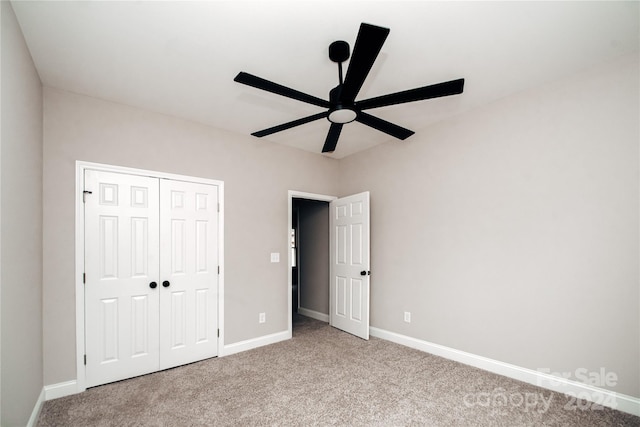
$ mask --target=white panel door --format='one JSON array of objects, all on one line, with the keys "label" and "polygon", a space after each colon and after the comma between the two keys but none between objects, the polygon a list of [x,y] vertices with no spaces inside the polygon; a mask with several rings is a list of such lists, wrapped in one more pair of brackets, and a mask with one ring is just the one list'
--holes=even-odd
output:
[{"label": "white panel door", "polygon": [[157,179],[113,173],[85,170],[85,310],[86,380],[89,387],[159,370],[159,332],[158,328],[159,308],[159,247],[158,232],[159,188]]},{"label": "white panel door", "polygon": [[370,231],[369,204],[369,191],[335,200],[330,202],[330,237],[331,253],[330,276],[332,282],[330,288],[330,325],[364,339],[369,339],[370,257],[369,237]]},{"label": "white panel door", "polygon": [[216,356],[218,352],[217,326],[218,274],[218,187],[210,185],[168,180],[160,180],[160,240],[162,245],[160,274],[162,282],[160,293],[160,368],[164,369]]}]

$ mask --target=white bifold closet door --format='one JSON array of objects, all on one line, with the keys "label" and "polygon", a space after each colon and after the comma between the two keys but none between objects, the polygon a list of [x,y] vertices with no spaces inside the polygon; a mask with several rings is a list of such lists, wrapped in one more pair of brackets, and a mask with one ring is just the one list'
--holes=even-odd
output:
[{"label": "white bifold closet door", "polygon": [[88,387],[132,377],[215,356],[218,351],[217,331],[218,271],[218,186],[101,171],[85,170],[85,317],[86,381]]}]

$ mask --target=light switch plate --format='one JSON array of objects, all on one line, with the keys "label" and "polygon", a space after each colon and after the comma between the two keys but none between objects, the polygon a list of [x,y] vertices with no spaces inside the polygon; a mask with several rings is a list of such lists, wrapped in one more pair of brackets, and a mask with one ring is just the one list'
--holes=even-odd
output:
[{"label": "light switch plate", "polygon": [[281,254],[277,253],[271,253],[271,262],[274,263],[278,263],[280,261],[279,256]]}]

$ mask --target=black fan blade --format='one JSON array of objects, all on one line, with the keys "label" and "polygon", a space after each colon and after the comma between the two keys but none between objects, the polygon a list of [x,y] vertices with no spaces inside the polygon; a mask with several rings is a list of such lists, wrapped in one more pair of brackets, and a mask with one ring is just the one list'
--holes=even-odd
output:
[{"label": "black fan blade", "polygon": [[343,125],[343,124],[336,123],[332,123],[330,128],[321,153],[333,152],[335,150]]},{"label": "black fan blade", "polygon": [[320,113],[314,115],[299,119],[286,123],[266,129],[252,133],[251,135],[258,137],[262,137],[291,128],[317,120],[321,118],[326,118],[328,115],[328,111]]},{"label": "black fan blade", "polygon": [[375,61],[389,33],[389,29],[368,24],[362,23],[359,30],[343,86],[341,97],[341,102],[353,102],[361,88]]},{"label": "black fan blade", "polygon": [[423,87],[390,94],[368,99],[356,102],[355,104],[358,109],[362,110],[422,100],[458,94],[463,93],[464,83],[464,78]]},{"label": "black fan blade", "polygon": [[327,101],[278,84],[256,76],[245,72],[240,72],[234,79],[234,81],[283,96],[311,104],[326,108],[330,108],[330,103]]},{"label": "black fan blade", "polygon": [[403,140],[414,134],[415,132],[384,120],[366,113],[360,112],[357,117],[356,121],[369,126],[380,131],[399,139]]}]

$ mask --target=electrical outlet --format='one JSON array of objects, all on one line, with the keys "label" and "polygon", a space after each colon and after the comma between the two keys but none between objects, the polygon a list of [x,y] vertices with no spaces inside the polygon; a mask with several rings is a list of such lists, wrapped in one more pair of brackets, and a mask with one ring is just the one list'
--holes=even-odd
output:
[{"label": "electrical outlet", "polygon": [[404,314],[404,322],[409,323],[411,322],[411,313],[405,311]]},{"label": "electrical outlet", "polygon": [[265,323],[266,321],[266,313],[259,313],[259,323]]},{"label": "electrical outlet", "polygon": [[280,260],[280,256],[279,258],[280,253],[276,253],[271,253],[271,262],[274,263],[278,263]]}]

